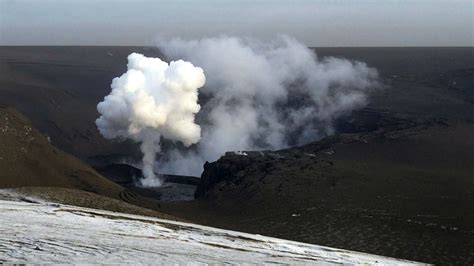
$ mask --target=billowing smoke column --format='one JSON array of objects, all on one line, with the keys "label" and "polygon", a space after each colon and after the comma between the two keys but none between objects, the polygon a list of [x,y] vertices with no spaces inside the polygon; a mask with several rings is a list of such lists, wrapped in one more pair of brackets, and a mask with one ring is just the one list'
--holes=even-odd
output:
[{"label": "billowing smoke column", "polygon": [[197,146],[186,150],[168,150],[160,160],[160,171],[177,174],[201,175],[203,162],[217,159],[226,151],[276,149],[317,140],[333,132],[332,124],[334,119],[366,104],[369,92],[377,86],[378,75],[376,71],[363,63],[330,57],[319,59],[314,52],[292,38],[282,37],[273,42],[265,43],[249,39],[230,37],[220,37],[188,41],[177,39],[158,42],[159,49],[170,59],[182,58],[200,66],[205,70],[207,78],[206,85],[200,92],[203,107],[197,117],[203,133],[202,138]]},{"label": "billowing smoke column", "polygon": [[173,141],[178,141],[187,146],[197,143],[201,137],[201,127],[194,122],[195,115],[200,109],[198,102],[198,89],[204,85],[205,77],[202,69],[182,60],[172,61],[169,65],[158,58],[148,58],[140,54],[135,53],[128,55],[128,71],[121,76],[113,79],[111,87],[113,91],[98,104],[97,108],[101,116],[96,120],[96,124],[101,134],[108,139],[120,138],[124,139],[128,138],[141,143],[140,147],[143,154],[143,173],[145,178],[141,180],[143,186],[157,186],[161,185],[160,179],[155,177],[153,169],[156,153],[160,151],[160,137]]}]

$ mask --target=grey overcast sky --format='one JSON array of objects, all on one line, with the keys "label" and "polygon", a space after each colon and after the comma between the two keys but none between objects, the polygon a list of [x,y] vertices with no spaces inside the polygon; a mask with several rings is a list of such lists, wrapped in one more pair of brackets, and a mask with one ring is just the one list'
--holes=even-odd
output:
[{"label": "grey overcast sky", "polygon": [[166,37],[196,38],[226,34],[230,35],[256,37],[262,39],[270,39],[279,34],[290,35],[310,46],[473,46],[474,10],[474,0],[297,0],[254,1],[222,0],[170,0],[166,1],[138,0],[0,0],[0,45],[153,45],[157,37]]}]

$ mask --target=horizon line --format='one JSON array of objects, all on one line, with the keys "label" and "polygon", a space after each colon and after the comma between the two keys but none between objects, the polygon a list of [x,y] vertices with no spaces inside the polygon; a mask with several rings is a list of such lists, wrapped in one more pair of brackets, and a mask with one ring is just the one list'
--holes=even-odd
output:
[{"label": "horizon line", "polygon": [[[0,47],[131,47],[154,48],[159,48],[158,46],[146,45],[96,45],[82,44],[74,45],[66,44],[62,45],[54,44],[0,44]],[[474,48],[474,45],[471,46],[459,45],[444,46],[438,45],[424,45],[416,46],[418,45],[395,46],[353,46],[349,46],[342,45],[344,46],[306,46],[309,48]]]}]

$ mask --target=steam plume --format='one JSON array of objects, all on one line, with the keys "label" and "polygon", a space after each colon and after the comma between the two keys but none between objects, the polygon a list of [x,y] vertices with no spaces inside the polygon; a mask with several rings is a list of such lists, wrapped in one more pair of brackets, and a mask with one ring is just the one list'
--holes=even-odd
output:
[{"label": "steam plume", "polygon": [[314,52],[292,38],[282,37],[270,43],[264,43],[254,40],[226,36],[189,41],[177,39],[159,41],[158,47],[170,59],[182,58],[200,66],[206,71],[207,79],[206,86],[200,91],[203,107],[197,118],[202,128],[202,139],[193,149],[182,150],[176,149],[166,151],[161,159],[160,170],[164,172],[179,174],[200,175],[205,160],[215,160],[226,151],[276,149],[317,140],[333,132],[332,124],[334,119],[366,104],[370,90],[377,85],[377,72],[363,63],[330,57],[320,59]]},{"label": "steam plume", "polygon": [[128,71],[121,76],[113,79],[111,86],[112,90],[97,107],[101,116],[96,120],[96,124],[101,134],[107,139],[120,138],[128,138],[141,143],[140,147],[143,154],[143,174],[145,178],[141,180],[143,186],[156,186],[161,184],[160,180],[156,178],[153,169],[156,153],[160,151],[160,137],[176,142],[180,141],[186,147],[198,142],[201,136],[201,127],[194,122],[195,115],[200,109],[198,102],[198,89],[204,85],[205,77],[202,69],[182,60],[173,61],[168,64],[157,58],[148,58],[140,54],[134,53],[128,56]]}]

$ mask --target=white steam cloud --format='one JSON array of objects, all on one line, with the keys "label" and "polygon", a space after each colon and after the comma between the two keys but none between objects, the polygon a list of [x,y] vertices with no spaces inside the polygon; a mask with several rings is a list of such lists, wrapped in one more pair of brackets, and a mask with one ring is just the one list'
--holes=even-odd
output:
[{"label": "white steam cloud", "polygon": [[161,186],[161,180],[155,176],[154,171],[155,156],[160,150],[160,137],[180,143],[187,147],[198,142],[201,137],[201,127],[194,122],[195,115],[200,109],[198,102],[198,89],[204,85],[205,77],[202,69],[182,60],[173,61],[169,64],[157,58],[148,58],[140,54],[134,53],[128,56],[128,71],[121,76],[113,79],[111,87],[113,91],[98,104],[97,108],[101,116],[96,120],[96,124],[101,134],[107,139],[122,138],[128,138],[141,143],[140,147],[143,154],[142,162],[143,166],[142,170],[145,178],[141,180],[143,186]]},{"label": "white steam cloud", "polygon": [[329,57],[320,59],[314,52],[292,38],[282,37],[270,43],[263,43],[255,40],[232,37],[220,37],[188,41],[178,39],[159,41],[159,49],[170,59],[182,58],[200,66],[205,70],[207,78],[206,86],[200,90],[200,103],[204,106],[197,116],[197,120],[203,129],[201,141],[190,149],[180,149],[176,148],[166,151],[160,159],[160,171],[166,173],[192,175],[200,175],[204,162],[214,160],[227,151],[277,149],[317,140],[333,132],[333,120],[341,115],[366,105],[370,90],[377,86],[378,75],[376,70],[368,67],[364,63]]},{"label": "white steam cloud", "polygon": [[[216,160],[226,151],[278,149],[314,141],[333,133],[333,119],[366,105],[370,91],[378,85],[378,72],[363,63],[330,57],[318,58],[314,52],[292,38],[282,37],[270,43],[233,37],[218,37],[190,41],[175,39],[159,42],[160,51],[170,60],[184,59],[202,67],[206,73],[206,80],[202,69],[182,60],[172,61],[169,65],[157,58],[148,58],[139,54],[131,54],[128,58],[128,72],[112,81],[112,91],[98,106],[100,116],[95,122],[105,138],[128,138],[141,143],[143,170],[144,178],[141,185],[151,186],[160,184],[160,180],[154,176],[155,156],[161,151],[159,159],[159,173],[191,175],[201,175],[204,162]],[[184,145],[165,145],[162,152],[160,142],[179,142]]]}]

